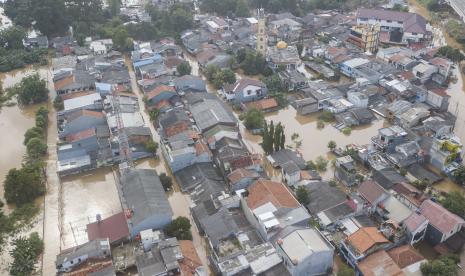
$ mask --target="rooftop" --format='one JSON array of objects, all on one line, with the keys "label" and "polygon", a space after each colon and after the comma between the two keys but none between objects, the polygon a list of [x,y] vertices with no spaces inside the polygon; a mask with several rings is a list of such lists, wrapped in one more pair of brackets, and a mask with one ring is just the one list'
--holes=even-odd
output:
[{"label": "rooftop", "polygon": [[298,208],[300,205],[284,184],[264,179],[259,179],[253,184],[248,188],[249,194],[247,199],[247,203],[250,209],[255,209],[263,205],[268,203],[272,203],[276,208]]},{"label": "rooftop", "polygon": [[430,224],[443,233],[449,233],[453,231],[457,228],[455,227],[459,224],[463,225],[465,222],[462,218],[452,213],[439,204],[430,200],[425,200],[420,207],[420,213],[428,219]]},{"label": "rooftop", "polygon": [[370,255],[365,259],[361,261],[358,265],[359,270],[363,273],[364,276],[377,276],[381,275],[400,276],[404,274],[398,265],[394,261],[386,252],[385,250],[381,250]]},{"label": "rooftop", "polygon": [[380,198],[383,194],[387,194],[386,192],[379,184],[372,180],[368,180],[363,182],[362,182],[357,190],[360,195],[371,204],[375,203],[376,200]]},{"label": "rooftop", "polygon": [[278,243],[283,251],[288,256],[290,260],[300,262],[308,256],[313,254],[316,252],[333,250],[333,248],[321,235],[318,231],[312,228],[308,228],[304,229],[299,229],[292,232],[288,235],[281,239]]},{"label": "rooftop", "polygon": [[129,237],[129,231],[124,212],[119,213],[111,216],[102,220],[99,220],[93,223],[87,224],[87,231],[88,239],[91,240],[107,238],[109,239],[110,243],[112,243],[116,241],[120,241],[125,238]]}]

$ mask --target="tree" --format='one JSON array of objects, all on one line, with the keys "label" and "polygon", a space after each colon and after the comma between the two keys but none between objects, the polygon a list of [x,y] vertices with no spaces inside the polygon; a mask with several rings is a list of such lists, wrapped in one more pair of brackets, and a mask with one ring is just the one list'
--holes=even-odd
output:
[{"label": "tree", "polygon": [[235,15],[238,17],[248,17],[250,13],[249,12],[249,8],[245,0],[237,0],[236,3],[235,11]]},{"label": "tree", "polygon": [[300,135],[298,133],[294,133],[291,135],[291,139],[294,144],[295,144],[295,148],[301,147],[300,146],[302,142],[300,139]]},{"label": "tree", "polygon": [[12,26],[7,28],[0,31],[0,44],[3,48],[8,49],[22,49],[24,48],[23,41],[26,37],[26,32],[23,28],[16,26]]},{"label": "tree", "polygon": [[225,69],[223,70],[222,71],[223,79],[224,83],[232,84],[236,82],[236,76],[234,72],[230,69]]},{"label": "tree", "polygon": [[262,134],[263,138],[262,143],[261,145],[265,154],[271,154],[273,151],[273,142],[272,135],[269,128],[268,124],[265,120],[264,122],[264,129]]},{"label": "tree", "polygon": [[39,236],[37,232],[33,232],[28,238],[20,237],[13,241],[13,248],[10,252],[11,257],[13,258],[13,262],[9,268],[10,275],[31,275],[35,268],[35,265],[39,256],[42,254],[44,247],[43,241]]},{"label": "tree", "polygon": [[207,65],[204,72],[207,79],[207,80],[212,81],[217,73],[217,72],[221,70],[218,66],[210,64],[211,65]]},{"label": "tree", "polygon": [[441,203],[445,208],[461,217],[465,217],[465,197],[460,192],[454,191],[456,192],[450,192],[445,195],[443,200],[441,200]]},{"label": "tree", "polygon": [[48,121],[48,109],[44,107],[40,107],[37,111],[35,117],[36,123],[36,127],[38,127],[45,131],[46,127],[47,129]]},{"label": "tree", "polygon": [[32,202],[35,198],[43,194],[44,190],[44,186],[41,177],[40,172],[38,172],[34,165],[29,165],[20,169],[19,170],[15,168],[10,170],[7,175],[4,182],[5,198],[7,203],[11,203],[15,204],[19,206]]},{"label": "tree", "polygon": [[315,161],[315,168],[316,170],[321,172],[322,171],[326,171],[328,163],[328,161],[322,156],[318,156]]},{"label": "tree", "polygon": [[16,85],[12,88],[15,92],[17,94],[18,102],[23,105],[33,104],[43,102],[47,100],[49,91],[46,86],[46,81],[40,78],[39,74],[37,73],[23,78],[20,83]]},{"label": "tree", "polygon": [[47,153],[47,146],[43,139],[35,137],[36,138],[31,138],[27,143],[26,145],[28,157],[35,160],[40,158]]},{"label": "tree", "polygon": [[63,99],[59,96],[56,96],[53,102],[53,104],[54,108],[58,111],[62,111],[64,108],[64,103]]},{"label": "tree", "polygon": [[120,51],[126,51],[131,50],[132,46],[132,41],[129,37],[129,35],[127,31],[124,26],[119,26],[114,31],[112,37],[113,43],[115,48]]},{"label": "tree", "polygon": [[283,144],[281,141],[281,139],[283,136],[284,129],[281,123],[282,122],[279,122],[276,127],[275,130],[273,137],[274,146],[274,150],[277,151],[279,151],[281,148],[282,150],[281,145]]},{"label": "tree", "polygon": [[296,190],[296,197],[299,202],[303,205],[308,205],[310,202],[309,194],[307,188],[304,186],[298,186]]},{"label": "tree", "polygon": [[436,55],[437,56],[445,57],[455,62],[460,62],[465,59],[465,57],[459,49],[451,47],[452,46],[442,46],[444,47],[440,47],[437,52]]},{"label": "tree", "polygon": [[165,232],[168,236],[172,237],[176,237],[179,240],[192,240],[192,234],[190,230],[191,226],[191,224],[188,218],[182,216],[175,219],[169,224],[165,227]]},{"label": "tree", "polygon": [[[242,62],[241,61],[240,67],[244,72],[244,74],[249,75],[255,75],[263,73],[266,67],[266,63],[264,57],[259,53],[251,50],[247,50],[249,51],[246,51],[245,56]],[[239,60],[239,58],[236,59]]]},{"label": "tree", "polygon": [[171,177],[169,177],[166,173],[162,173],[159,175],[160,181],[165,191],[167,191],[171,190],[172,186],[172,181]]},{"label": "tree", "polygon": [[34,27],[38,30],[44,35],[49,37],[55,35],[61,35],[65,34],[68,29],[69,22],[65,12],[66,8],[63,0],[32,0],[32,9],[31,11],[32,17],[35,22]]},{"label": "tree", "polygon": [[263,112],[260,111],[254,108],[250,108],[246,113],[242,114],[241,113],[240,119],[244,121],[244,126],[248,129],[261,129],[263,126],[265,121]]},{"label": "tree", "polygon": [[25,28],[29,28],[33,20],[32,17],[32,8],[31,10],[32,0],[7,0],[4,5],[4,11],[7,16],[12,20],[14,24]]},{"label": "tree", "polygon": [[426,263],[421,264],[420,270],[424,276],[433,276],[450,275],[448,276],[458,275],[457,270],[458,269],[457,264],[461,260],[455,255],[445,255],[435,260],[429,261]]},{"label": "tree", "polygon": [[110,14],[112,17],[116,16],[120,14],[121,0],[108,0],[108,10]]},{"label": "tree", "polygon": [[190,75],[192,69],[190,65],[187,61],[185,61],[177,65],[176,69],[179,76]]},{"label": "tree", "polygon": [[327,146],[330,151],[334,151],[336,149],[337,145],[335,141],[331,140],[329,141]]},{"label": "tree", "polygon": [[161,113],[159,109],[155,108],[151,109],[150,108],[149,115],[151,121],[156,121],[158,118],[160,114]]},{"label": "tree", "polygon": [[44,134],[43,129],[42,129],[39,127],[31,127],[33,128],[29,128],[24,135],[24,139],[23,144],[26,145],[27,145],[29,141],[33,138],[37,138],[41,140],[44,138]]},{"label": "tree", "polygon": [[149,152],[155,154],[156,154],[159,146],[158,143],[151,140],[149,141],[145,144],[145,149]]}]

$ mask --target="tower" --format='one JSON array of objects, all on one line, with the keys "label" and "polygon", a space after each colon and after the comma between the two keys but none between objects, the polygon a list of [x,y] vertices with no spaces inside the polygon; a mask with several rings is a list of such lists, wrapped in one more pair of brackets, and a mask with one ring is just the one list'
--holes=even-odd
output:
[{"label": "tower", "polygon": [[266,19],[264,9],[260,8],[257,13],[258,17],[258,24],[257,33],[256,38],[257,36],[256,46],[256,50],[264,56],[262,57],[266,57],[267,47],[266,23]]}]

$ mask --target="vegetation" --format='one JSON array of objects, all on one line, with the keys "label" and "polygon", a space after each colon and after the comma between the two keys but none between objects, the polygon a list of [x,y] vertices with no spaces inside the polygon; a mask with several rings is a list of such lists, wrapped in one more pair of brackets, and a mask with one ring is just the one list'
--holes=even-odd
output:
[{"label": "vegetation", "polygon": [[159,144],[156,142],[151,140],[149,141],[145,144],[145,149],[149,152],[155,154],[156,154],[159,147]]},{"label": "vegetation", "polygon": [[14,168],[9,171],[4,182],[4,194],[6,202],[10,204],[16,204],[17,206],[21,206],[25,204],[31,203],[39,196],[43,195],[45,191],[42,169],[40,165],[37,162],[32,164],[25,164],[22,168],[18,169]]},{"label": "vegetation", "polygon": [[48,95],[49,91],[47,88],[45,80],[41,79],[38,73],[31,75],[23,78],[20,83],[8,89],[10,94],[17,96],[18,103],[23,105],[34,104],[44,102],[48,99]]},{"label": "vegetation", "polygon": [[455,191],[456,192],[452,192],[445,194],[444,198],[440,202],[445,208],[461,217],[465,217],[465,198],[462,193]]},{"label": "vegetation", "polygon": [[340,268],[337,274],[337,276],[355,276],[355,272],[354,269],[353,269],[344,263],[342,263]]},{"label": "vegetation", "polygon": [[218,66],[214,65],[208,65],[205,69],[205,75],[208,81],[212,82],[212,83],[216,89],[220,89],[225,84],[232,84],[236,82],[236,78],[235,74],[232,70],[228,69],[220,69]]},{"label": "vegetation", "polygon": [[425,180],[417,180],[412,182],[412,185],[416,188],[421,191],[425,191],[426,189],[429,185],[429,184],[428,180],[424,179]]},{"label": "vegetation", "polygon": [[325,110],[324,110],[319,117],[319,119],[323,121],[324,122],[332,122],[334,119],[334,114],[329,111]]},{"label": "vegetation", "polygon": [[182,216],[175,219],[164,229],[166,234],[171,237],[175,237],[179,240],[192,240],[192,234],[190,228],[191,228],[191,224],[188,218]]},{"label": "vegetation", "polygon": [[270,96],[275,98],[280,107],[285,107],[287,104],[287,100],[286,95],[287,89],[285,85],[281,80],[277,74],[273,74],[269,76],[262,78],[263,83],[267,86],[268,92]]},{"label": "vegetation", "polygon": [[430,276],[451,275],[458,275],[457,271],[458,267],[457,265],[460,261],[459,257],[455,255],[445,255],[436,259],[428,262],[421,265],[421,271],[424,276]]},{"label": "vegetation", "polygon": [[462,165],[457,168],[457,169],[454,173],[454,175],[453,175],[456,182],[463,185],[465,182],[465,166]]},{"label": "vegetation", "polygon": [[165,173],[161,173],[159,176],[161,183],[165,191],[167,191],[171,190],[172,186],[172,181],[171,177],[170,177]]},{"label": "vegetation", "polygon": [[328,161],[322,156],[318,156],[315,161],[315,168],[316,170],[321,172],[322,171],[326,171],[328,163]]},{"label": "vegetation", "polygon": [[191,5],[183,4],[176,4],[171,6],[168,11],[163,11],[159,10],[156,6],[149,4],[146,8],[152,19],[152,23],[151,27],[154,31],[159,37],[168,36],[177,37],[183,31],[188,29],[192,27],[194,23],[193,16],[193,10]]},{"label": "vegetation", "polygon": [[264,129],[262,134],[263,140],[261,145],[266,155],[268,155],[285,148],[285,140],[286,138],[284,132],[284,127],[279,122],[275,128],[273,120],[270,123],[268,127],[268,122],[264,121]]},{"label": "vegetation", "polygon": [[16,208],[9,216],[5,215],[0,209],[0,252],[5,241],[8,236],[13,236],[14,234],[19,232],[29,225],[30,220],[37,214],[38,208],[32,204],[29,204]]},{"label": "vegetation", "polygon": [[58,111],[60,111],[64,109],[64,102],[62,98],[63,97],[58,96],[54,98],[53,104],[54,108]]},{"label": "vegetation", "polygon": [[305,186],[298,186],[296,190],[296,197],[299,202],[303,205],[306,205],[310,203],[309,193]]},{"label": "vegetation", "polygon": [[345,127],[342,129],[342,133],[345,135],[350,135],[352,130],[350,127]]},{"label": "vegetation", "polygon": [[298,133],[294,133],[291,135],[291,139],[294,144],[295,144],[295,148],[297,148],[301,146],[302,142],[302,140],[300,140],[300,135]]},{"label": "vegetation", "polygon": [[317,128],[320,129],[324,128],[325,126],[325,124],[323,120],[318,120],[317,123]]},{"label": "vegetation", "polygon": [[244,124],[245,127],[250,130],[263,128],[263,127],[265,120],[263,112],[260,111],[254,108],[252,108],[247,111],[247,112],[240,115],[240,120],[243,120]]},{"label": "vegetation", "polygon": [[39,257],[42,253],[44,248],[44,244],[42,240],[39,236],[37,232],[33,232],[28,238],[20,237],[14,240],[13,243],[14,248],[10,252],[11,257],[13,258],[13,263],[9,266],[9,271],[11,275],[31,275],[35,269],[35,265]]},{"label": "vegetation", "polygon": [[35,122],[36,126],[44,131],[47,129],[48,123],[48,109],[42,106],[36,111],[35,118]]},{"label": "vegetation", "polygon": [[215,13],[222,16],[239,17],[246,17],[250,15],[248,4],[246,0],[202,0],[200,7],[202,12],[209,13]]},{"label": "vegetation", "polygon": [[186,60],[178,65],[176,69],[179,76],[182,76],[191,74],[191,71],[192,69],[190,65]]},{"label": "vegetation", "polygon": [[461,21],[454,19],[449,19],[446,24],[445,27],[446,31],[458,42],[463,45],[465,45],[465,24]]},{"label": "vegetation", "polygon": [[160,115],[160,110],[156,108],[153,108],[149,110],[149,117],[151,121],[156,121]]},{"label": "vegetation", "polygon": [[43,139],[35,137],[36,138],[31,138],[26,145],[28,157],[34,159],[38,159],[47,153],[47,145],[44,141]]},{"label": "vegetation", "polygon": [[327,145],[327,146],[330,151],[334,151],[336,149],[337,145],[335,141],[331,140],[330,140]]},{"label": "vegetation", "polygon": [[450,46],[444,46],[440,48],[439,48],[436,54],[438,56],[445,57],[455,62],[460,62],[465,59],[465,57],[461,52],[459,49],[454,48]]},{"label": "vegetation", "polygon": [[27,145],[29,141],[33,138],[45,139],[44,138],[44,132],[42,128],[37,127],[33,127],[29,129],[25,132],[23,144],[26,145]]},{"label": "vegetation", "polygon": [[253,50],[240,49],[236,54],[235,58],[240,67],[246,75],[256,75],[260,74],[265,75],[270,75],[270,71],[266,64],[265,58],[259,53]]}]

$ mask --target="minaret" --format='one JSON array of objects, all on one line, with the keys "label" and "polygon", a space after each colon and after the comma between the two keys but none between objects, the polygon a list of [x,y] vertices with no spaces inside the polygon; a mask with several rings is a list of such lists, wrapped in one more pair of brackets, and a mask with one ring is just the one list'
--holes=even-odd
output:
[{"label": "minaret", "polygon": [[266,24],[266,20],[265,13],[263,8],[259,8],[257,13],[258,17],[258,25],[256,39],[257,37],[256,46],[256,50],[264,56],[262,57],[266,57],[267,47],[267,43]]}]

